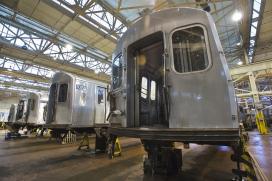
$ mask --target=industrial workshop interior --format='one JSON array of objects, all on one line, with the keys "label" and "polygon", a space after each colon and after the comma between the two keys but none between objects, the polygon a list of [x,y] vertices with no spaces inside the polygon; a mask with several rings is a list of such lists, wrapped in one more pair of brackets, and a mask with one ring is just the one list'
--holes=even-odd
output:
[{"label": "industrial workshop interior", "polygon": [[0,0],[0,181],[174,181],[272,181],[272,0]]}]

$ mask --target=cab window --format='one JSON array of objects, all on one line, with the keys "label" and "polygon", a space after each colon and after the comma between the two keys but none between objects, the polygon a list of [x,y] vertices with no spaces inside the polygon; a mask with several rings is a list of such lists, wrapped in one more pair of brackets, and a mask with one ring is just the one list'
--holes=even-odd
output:
[{"label": "cab window", "polygon": [[58,102],[66,102],[67,97],[68,85],[66,84],[60,84],[58,98]]},{"label": "cab window", "polygon": [[198,71],[204,70],[208,67],[209,63],[208,59],[206,43],[204,30],[202,27],[198,26],[193,26],[195,27],[190,27],[176,30],[172,35],[172,45],[173,51],[174,67],[177,72],[182,73]]},{"label": "cab window", "polygon": [[99,104],[100,104],[104,103],[105,99],[104,101],[105,89],[106,88],[98,87],[97,88],[97,95],[98,101],[97,99],[98,103]]},{"label": "cab window", "polygon": [[122,80],[122,57],[120,53],[113,61],[112,68],[112,81],[113,89],[115,89],[121,86]]}]

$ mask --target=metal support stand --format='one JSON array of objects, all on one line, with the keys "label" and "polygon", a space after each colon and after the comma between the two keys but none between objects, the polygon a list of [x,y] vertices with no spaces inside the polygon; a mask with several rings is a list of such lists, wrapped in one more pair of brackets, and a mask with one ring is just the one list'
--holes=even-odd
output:
[{"label": "metal support stand", "polygon": [[258,112],[257,110],[256,117],[256,123],[258,130],[261,134],[267,134],[268,132],[267,128],[266,123],[263,112],[260,110]]},{"label": "metal support stand", "polygon": [[108,145],[108,157],[111,159],[115,158],[113,157],[121,156],[121,147],[118,137],[113,135],[111,135],[109,136]]},{"label": "metal support stand", "polygon": [[79,145],[78,150],[81,150],[82,147],[86,147],[86,149],[87,149],[91,148],[89,146],[89,138],[87,133],[84,133],[84,135],[82,139],[82,140]]}]

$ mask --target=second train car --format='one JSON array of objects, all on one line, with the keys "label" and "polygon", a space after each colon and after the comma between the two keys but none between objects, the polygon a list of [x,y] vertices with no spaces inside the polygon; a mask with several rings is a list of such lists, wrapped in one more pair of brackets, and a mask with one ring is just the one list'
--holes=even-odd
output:
[{"label": "second train car", "polygon": [[89,79],[80,77],[67,73],[62,72],[58,72],[53,76],[51,85],[50,90],[48,103],[46,123],[45,127],[53,130],[53,133],[67,133],[68,130],[70,130],[81,133],[94,133],[98,134],[103,133],[105,136],[105,132],[108,126],[107,115],[109,111],[109,104],[107,100],[107,89],[109,85],[105,83]]}]

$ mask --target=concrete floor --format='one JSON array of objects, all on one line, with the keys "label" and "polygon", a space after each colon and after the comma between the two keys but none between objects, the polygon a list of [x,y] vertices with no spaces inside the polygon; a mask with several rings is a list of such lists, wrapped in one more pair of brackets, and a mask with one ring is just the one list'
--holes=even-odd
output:
[{"label": "concrete floor", "polygon": [[250,139],[249,140],[249,144],[248,148],[249,150],[255,158],[258,163],[264,174],[268,179],[272,181],[272,133],[270,132],[269,134],[265,135],[258,134],[260,133],[256,131],[252,132],[249,132]]},{"label": "concrete floor", "polygon": [[105,154],[94,155],[83,151],[77,151],[77,145],[60,145],[54,142],[44,138],[31,138],[16,140],[4,141],[2,135],[0,138],[0,181],[27,180],[51,181],[58,180],[75,181],[92,180],[108,180],[112,181],[129,180],[188,180],[192,181],[197,180],[230,180],[235,176],[231,173],[231,169],[235,167],[235,163],[230,161],[231,149],[227,147],[191,145],[191,148],[183,151],[183,170],[179,175],[171,177],[161,176],[143,176],[142,165],[144,152],[143,147],[139,144],[138,140],[132,139],[121,139],[121,144],[128,146],[122,148],[122,156],[114,159],[110,161]]}]

